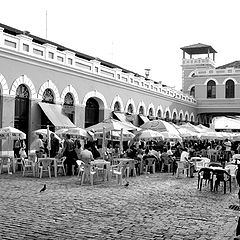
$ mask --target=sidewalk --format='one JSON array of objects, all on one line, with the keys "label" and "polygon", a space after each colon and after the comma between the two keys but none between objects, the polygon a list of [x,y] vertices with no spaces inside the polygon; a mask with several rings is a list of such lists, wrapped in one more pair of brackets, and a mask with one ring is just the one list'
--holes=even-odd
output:
[{"label": "sidewalk", "polygon": [[[0,239],[89,239],[128,239],[191,240],[195,239],[206,240],[232,240],[234,235],[238,217],[240,212],[231,210],[227,207],[232,204],[237,204],[237,189],[233,187],[232,193],[223,194],[221,187],[218,192],[210,192],[207,186],[203,186],[201,193],[197,188],[197,178],[187,178],[183,177],[177,178],[169,173],[159,173],[134,177],[129,178],[129,187],[118,186],[114,180],[110,182],[98,182],[92,187],[86,184],[80,187],[77,176],[52,178],[42,178],[22,177],[20,173],[10,175],[4,174],[0,175]],[[47,185],[47,190],[41,193],[38,191],[43,187],[43,183]]]}]

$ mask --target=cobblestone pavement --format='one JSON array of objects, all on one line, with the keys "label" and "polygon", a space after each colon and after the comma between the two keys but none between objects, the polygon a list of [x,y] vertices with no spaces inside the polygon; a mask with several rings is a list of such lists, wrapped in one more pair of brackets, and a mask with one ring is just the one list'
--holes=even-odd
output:
[{"label": "cobblestone pavement", "polygon": [[[22,177],[20,173],[10,175],[4,174],[0,175],[0,239],[105,239],[150,239],[191,240],[195,239],[206,240],[217,240],[232,239],[236,227],[238,212],[227,208],[231,204],[237,204],[237,190],[234,186],[232,193],[223,194],[222,188],[217,192],[210,192],[206,185],[201,192],[197,188],[197,178],[177,178],[169,173],[159,173],[134,177],[129,178],[130,185],[126,187],[117,185],[115,181],[107,182],[98,182],[92,187],[87,184],[80,186],[77,176],[52,178],[50,179],[46,177],[41,179],[29,177]],[[46,182],[47,190],[41,193],[39,191]]]}]

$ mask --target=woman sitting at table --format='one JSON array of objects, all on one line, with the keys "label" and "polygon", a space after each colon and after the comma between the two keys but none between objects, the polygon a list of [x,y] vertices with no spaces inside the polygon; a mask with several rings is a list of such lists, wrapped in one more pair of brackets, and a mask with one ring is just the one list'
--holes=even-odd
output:
[{"label": "woman sitting at table", "polygon": [[187,148],[184,148],[181,154],[180,161],[185,163],[185,167],[188,167],[190,170],[190,177],[195,177],[193,176],[194,168],[193,162],[192,164],[189,160],[189,153]]}]

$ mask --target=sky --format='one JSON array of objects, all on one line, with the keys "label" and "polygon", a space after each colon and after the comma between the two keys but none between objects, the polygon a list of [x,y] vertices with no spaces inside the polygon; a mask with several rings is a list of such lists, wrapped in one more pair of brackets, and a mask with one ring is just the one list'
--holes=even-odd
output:
[{"label": "sky", "polygon": [[182,75],[181,71],[182,55],[181,47],[199,43],[210,45],[218,52],[215,59],[216,66],[223,65],[240,59],[240,30],[239,26],[240,18],[239,14],[240,0],[204,0],[200,1],[192,0],[70,0],[43,0],[39,1],[27,0],[9,0],[1,2],[0,11],[0,22],[15,28],[28,31],[32,34],[49,40],[82,53],[108,61],[144,76],[146,67],[150,69],[150,78],[155,81],[159,81],[178,90],[182,88]]}]

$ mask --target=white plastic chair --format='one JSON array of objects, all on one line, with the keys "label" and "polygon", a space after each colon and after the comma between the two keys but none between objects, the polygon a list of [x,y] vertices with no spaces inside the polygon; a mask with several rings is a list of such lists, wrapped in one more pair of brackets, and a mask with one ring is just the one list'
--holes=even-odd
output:
[{"label": "white plastic chair", "polygon": [[40,159],[39,164],[40,178],[42,178],[43,172],[48,172],[49,178],[51,178],[51,166],[52,160],[50,159],[43,159],[45,160],[41,160]]},{"label": "white plastic chair", "polygon": [[188,175],[188,171],[190,174],[190,170],[189,167],[184,166],[186,165],[186,163],[181,161],[177,161],[177,166],[178,164],[176,175],[178,178],[181,172],[182,172],[184,176],[185,174],[187,178]]},{"label": "white plastic chair", "polygon": [[237,181],[236,176],[238,167],[236,165],[230,164],[232,165],[227,165],[225,166],[225,170],[229,170],[228,171],[231,176],[231,178],[234,182],[236,186],[237,185]]},{"label": "white plastic chair", "polygon": [[57,171],[60,167],[61,169],[62,167],[63,173],[66,177],[66,173],[64,163],[66,159],[65,155],[64,157],[62,157],[59,159],[57,159]]},{"label": "white plastic chair", "polygon": [[122,185],[123,169],[123,167],[121,163],[117,165],[112,165],[110,169],[110,173],[111,177],[114,175],[116,176],[116,180],[118,184]]},{"label": "white plastic chair", "polygon": [[11,162],[10,157],[0,157],[0,175],[2,172],[3,168],[7,168],[8,174],[11,174],[10,167],[11,169]]},{"label": "white plastic chair", "polygon": [[80,177],[81,175],[81,178],[84,171],[84,162],[80,160],[77,160],[76,162],[78,166],[78,177]]},{"label": "white plastic chair", "polygon": [[81,185],[83,185],[85,179],[86,180],[90,180],[91,185],[93,186],[93,178],[96,173],[96,171],[93,166],[92,166],[89,164],[84,164],[83,167],[84,170],[82,174],[81,181]]},{"label": "white plastic chair", "polygon": [[34,175],[32,176],[35,176],[35,166],[32,160],[30,160],[22,158],[21,160],[23,171],[23,176],[24,176],[26,172],[30,172]]}]

